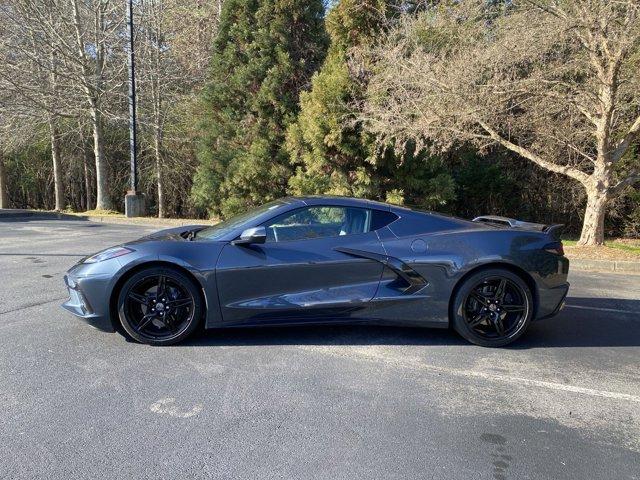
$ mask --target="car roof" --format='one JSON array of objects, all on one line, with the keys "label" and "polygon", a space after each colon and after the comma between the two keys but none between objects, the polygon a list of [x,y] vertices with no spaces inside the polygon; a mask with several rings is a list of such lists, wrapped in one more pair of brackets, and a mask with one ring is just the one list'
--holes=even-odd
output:
[{"label": "car roof", "polygon": [[381,202],[365,199],[342,196],[322,195],[309,195],[307,196],[298,196],[288,197],[288,199],[301,202],[307,205],[325,205],[346,206],[366,208],[373,208],[387,211],[391,210],[391,205]]}]

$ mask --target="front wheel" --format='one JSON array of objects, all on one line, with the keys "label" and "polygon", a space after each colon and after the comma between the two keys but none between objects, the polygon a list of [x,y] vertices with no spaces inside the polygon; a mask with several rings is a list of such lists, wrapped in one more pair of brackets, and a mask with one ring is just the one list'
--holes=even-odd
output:
[{"label": "front wheel", "polygon": [[125,332],[138,342],[153,345],[168,345],[177,343],[185,339],[196,330],[202,316],[202,302],[199,289],[195,282],[178,270],[166,267],[150,267],[136,273],[125,282],[119,293],[117,302],[119,319]]},{"label": "front wheel", "polygon": [[527,328],[533,316],[533,301],[531,291],[522,278],[508,270],[499,268],[484,270],[470,276],[458,290],[454,298],[452,315],[453,325],[457,332],[467,340],[477,345],[488,347],[497,347],[504,346],[514,341],[522,335]]}]

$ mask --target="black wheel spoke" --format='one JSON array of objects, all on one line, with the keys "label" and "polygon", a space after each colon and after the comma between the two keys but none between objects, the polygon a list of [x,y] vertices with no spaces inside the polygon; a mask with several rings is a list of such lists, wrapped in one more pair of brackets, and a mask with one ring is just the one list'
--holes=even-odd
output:
[{"label": "black wheel spoke", "polygon": [[159,275],[158,280],[157,291],[156,296],[160,297],[165,294],[166,286],[166,277],[163,275]]},{"label": "black wheel spoke", "polygon": [[144,295],[133,292],[130,292],[128,296],[129,296],[129,298],[143,305],[148,305],[149,301],[148,297]]},{"label": "black wheel spoke", "polygon": [[470,295],[470,296],[483,306],[485,307],[488,305],[488,301],[486,297],[475,291],[472,291]]},{"label": "black wheel spoke", "polygon": [[505,335],[505,330],[504,326],[503,321],[500,317],[494,317],[493,319],[492,317],[492,322],[495,328],[498,335],[503,336]]},{"label": "black wheel spoke", "polygon": [[506,291],[507,284],[507,280],[503,278],[501,278],[496,290],[495,295],[495,299],[501,302],[504,298]]},{"label": "black wheel spoke", "polygon": [[486,320],[486,319],[485,315],[481,313],[476,316],[471,320],[469,321],[469,325],[470,327],[474,327],[480,324],[484,321]]},{"label": "black wheel spoke", "polygon": [[169,304],[170,306],[174,308],[178,308],[182,307],[189,306],[193,303],[191,298],[184,298],[180,299],[172,300]]},{"label": "black wheel spoke", "polygon": [[525,310],[525,305],[504,305],[504,304],[500,307],[506,312],[521,312]]},{"label": "black wheel spoke", "polygon": [[155,318],[155,314],[148,314],[144,316],[143,317],[138,325],[137,324],[136,330],[141,331]]},{"label": "black wheel spoke", "polygon": [[170,315],[166,315],[165,318],[165,324],[171,331],[175,333],[177,330],[177,325],[178,321],[173,311]]}]

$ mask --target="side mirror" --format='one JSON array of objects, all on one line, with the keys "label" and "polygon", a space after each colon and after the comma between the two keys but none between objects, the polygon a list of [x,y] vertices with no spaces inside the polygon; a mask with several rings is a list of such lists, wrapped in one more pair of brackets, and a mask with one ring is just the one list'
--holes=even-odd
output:
[{"label": "side mirror", "polygon": [[241,234],[239,238],[231,242],[234,245],[240,245],[261,244],[265,243],[267,235],[266,234],[266,230],[264,226],[259,226],[244,230]]}]

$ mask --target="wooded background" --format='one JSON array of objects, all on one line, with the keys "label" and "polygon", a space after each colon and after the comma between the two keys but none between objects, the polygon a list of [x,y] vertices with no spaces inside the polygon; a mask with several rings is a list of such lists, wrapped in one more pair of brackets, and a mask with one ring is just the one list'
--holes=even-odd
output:
[{"label": "wooded background", "polygon": [[[140,147],[140,186],[151,214],[174,217],[227,217],[245,209],[288,194],[341,194],[377,199],[469,217],[494,213],[543,223],[563,223],[586,244],[602,243],[603,235],[640,237],[639,147],[640,113],[640,4],[637,0],[479,1],[462,2],[367,0],[137,0],[134,5]],[[125,0],[0,0],[0,203],[1,207],[88,210],[96,208],[122,211],[129,180]]]}]

